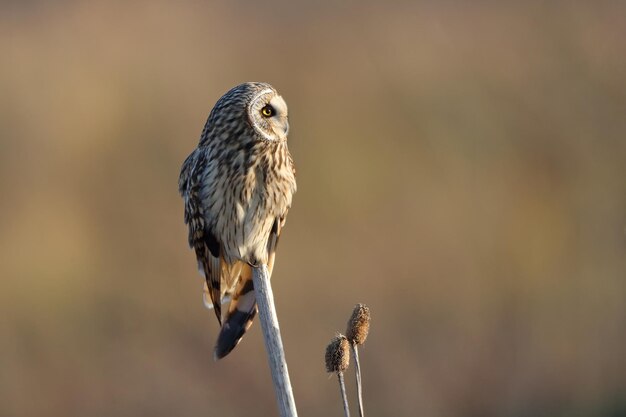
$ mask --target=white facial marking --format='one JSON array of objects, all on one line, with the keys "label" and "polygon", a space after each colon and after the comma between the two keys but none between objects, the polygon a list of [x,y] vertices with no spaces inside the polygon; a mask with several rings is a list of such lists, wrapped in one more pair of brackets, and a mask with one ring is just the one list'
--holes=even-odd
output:
[{"label": "white facial marking", "polygon": [[[257,124],[256,119],[252,114],[249,114],[249,119],[251,120],[255,129],[266,139],[274,142],[275,138],[267,133]],[[259,99],[265,95],[273,92],[273,89],[264,89],[255,95],[252,100],[248,110],[249,113],[255,108],[256,103]]]},{"label": "white facial marking", "polygon": [[[271,89],[265,89],[254,95],[248,108],[248,113],[249,119],[256,131],[262,135],[264,139],[270,141],[285,140],[289,130],[289,125],[287,119],[287,105],[283,98]],[[265,102],[272,106],[277,113],[273,116],[266,119],[262,127],[258,121],[259,114],[254,113],[260,105],[266,103],[257,103],[268,94],[272,94],[271,100]]]},{"label": "white facial marking", "polygon": [[287,112],[287,108],[286,103],[282,97],[278,95],[275,95],[270,101],[270,105],[272,105],[276,110],[278,115],[286,115]]}]

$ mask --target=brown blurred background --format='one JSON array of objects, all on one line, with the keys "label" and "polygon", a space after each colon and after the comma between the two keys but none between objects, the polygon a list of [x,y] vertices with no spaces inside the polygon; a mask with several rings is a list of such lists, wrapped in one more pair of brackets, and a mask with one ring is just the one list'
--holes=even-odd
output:
[{"label": "brown blurred background", "polygon": [[[626,404],[626,3],[618,2],[498,4],[453,2],[232,2],[228,3],[143,1],[133,2],[15,1],[0,5],[0,416],[263,416],[277,413],[258,322],[231,356],[215,364],[211,356],[218,324],[201,303],[201,281],[187,243],[177,182],[180,164],[194,147],[212,104],[230,87],[247,80],[272,82],[290,104],[290,148],[297,164],[299,187],[279,249],[273,285],[300,416],[341,416],[338,386],[324,372],[323,351],[335,331],[342,331],[354,303],[366,302],[374,314],[370,338],[362,350],[366,411],[369,416],[481,417],[625,416]],[[354,400],[353,374],[348,388]]]}]

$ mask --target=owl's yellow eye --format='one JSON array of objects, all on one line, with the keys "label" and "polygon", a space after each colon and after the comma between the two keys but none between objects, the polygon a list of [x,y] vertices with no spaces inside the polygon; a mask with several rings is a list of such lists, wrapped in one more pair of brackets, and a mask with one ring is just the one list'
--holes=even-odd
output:
[{"label": "owl's yellow eye", "polygon": [[263,116],[268,118],[273,116],[275,113],[275,112],[274,108],[270,105],[265,105],[261,110],[261,112]]}]

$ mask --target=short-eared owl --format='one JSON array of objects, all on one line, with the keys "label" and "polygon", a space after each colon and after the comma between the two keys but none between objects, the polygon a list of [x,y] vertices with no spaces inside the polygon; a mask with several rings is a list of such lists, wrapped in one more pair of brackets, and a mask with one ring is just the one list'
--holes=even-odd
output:
[{"label": "short-eared owl", "polygon": [[[251,324],[257,311],[251,267],[266,263],[270,274],[273,268],[276,246],[296,189],[295,170],[287,145],[287,136],[289,128],[287,104],[270,84],[250,82],[236,86],[221,97],[212,110],[201,134],[198,146],[183,163],[179,180],[179,190],[184,199],[185,219],[189,229],[189,245],[195,250],[199,271],[206,278],[205,303],[214,309],[221,327],[215,349],[215,359],[223,358],[235,347]],[[227,313],[222,317],[222,303],[230,299]]]}]

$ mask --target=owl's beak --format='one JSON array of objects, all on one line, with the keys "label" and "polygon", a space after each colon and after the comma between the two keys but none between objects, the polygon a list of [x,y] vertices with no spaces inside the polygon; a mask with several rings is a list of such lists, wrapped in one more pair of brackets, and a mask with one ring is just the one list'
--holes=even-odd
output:
[{"label": "owl's beak", "polygon": [[281,117],[276,124],[274,128],[273,127],[274,132],[281,142],[287,140],[287,135],[289,131],[289,125],[288,121],[286,117],[284,118]]}]

